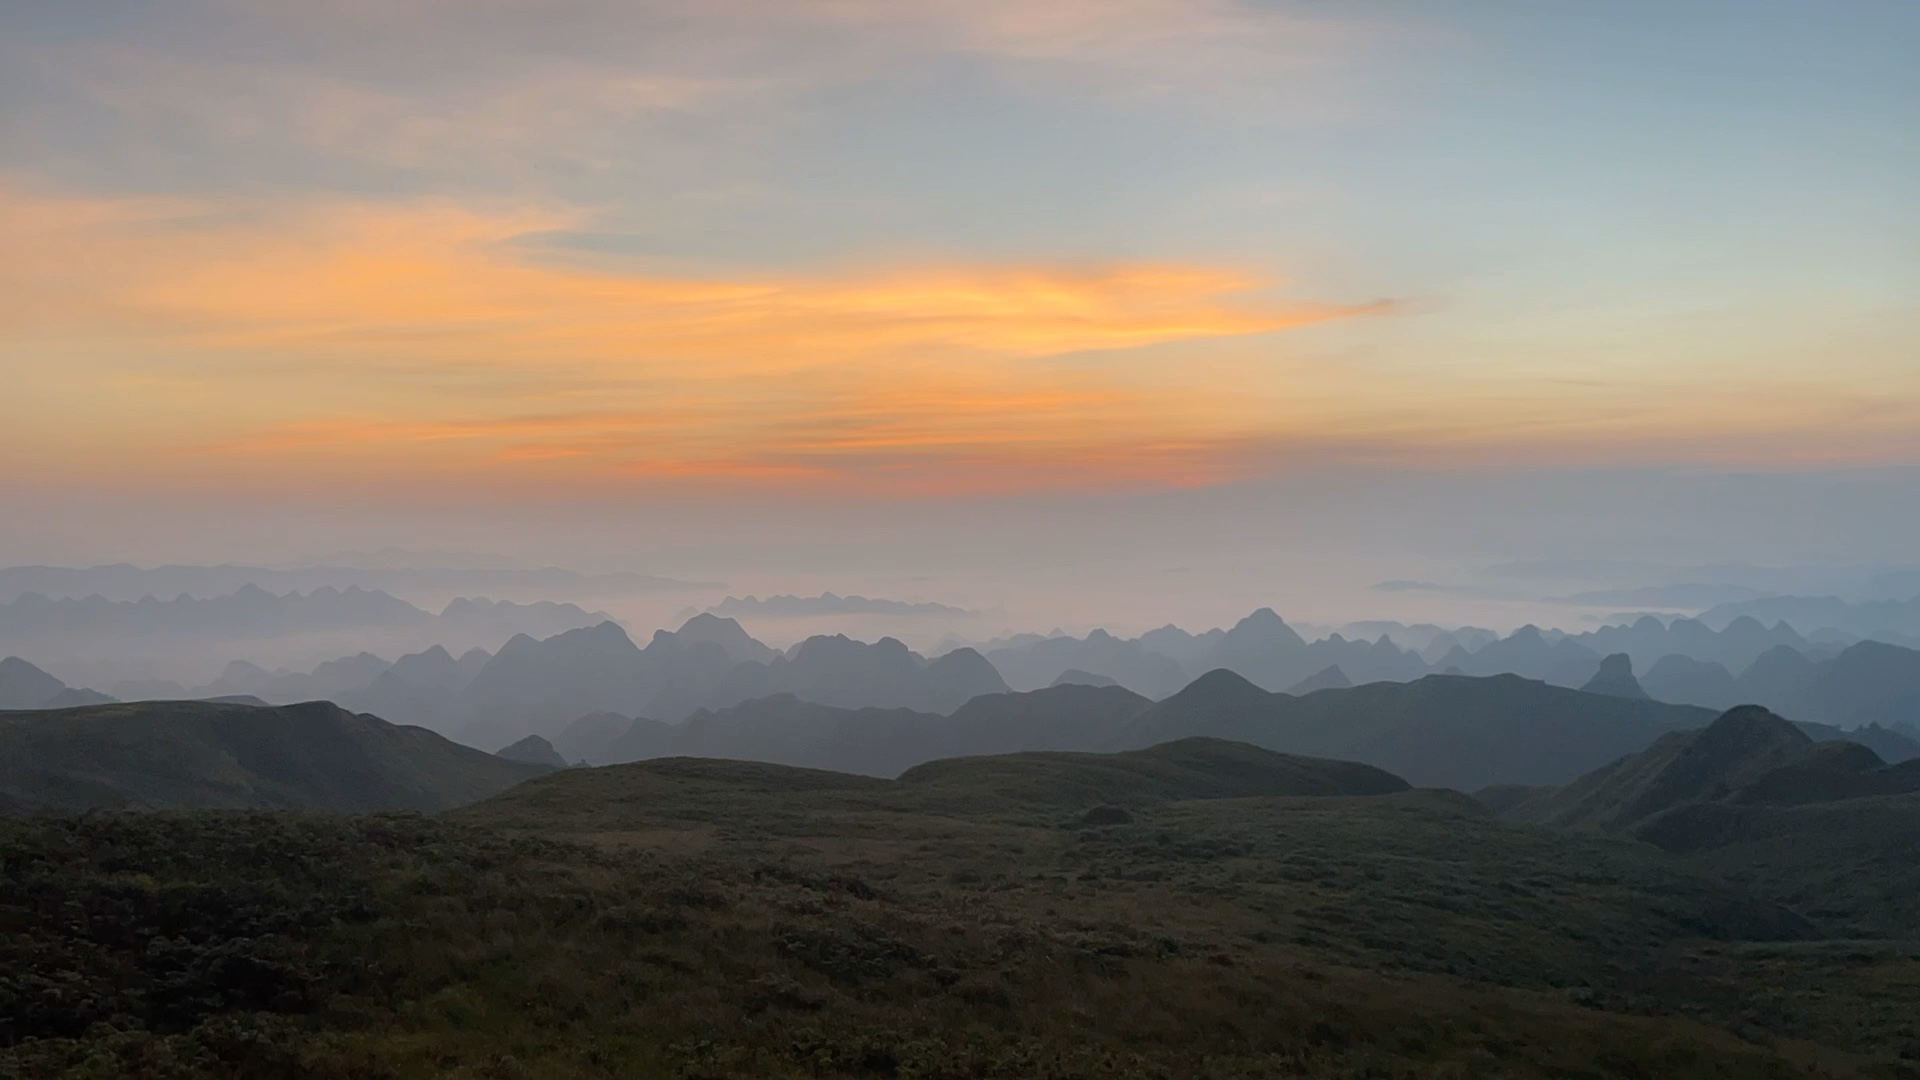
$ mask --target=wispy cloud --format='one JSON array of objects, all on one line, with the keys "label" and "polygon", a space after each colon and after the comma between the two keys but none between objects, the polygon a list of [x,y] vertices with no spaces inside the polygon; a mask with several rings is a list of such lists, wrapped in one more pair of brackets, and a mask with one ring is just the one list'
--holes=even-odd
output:
[{"label": "wispy cloud", "polygon": [[[88,34],[20,35],[0,43],[10,147],[0,158],[28,168],[61,158],[111,184],[130,162],[151,173],[208,173],[227,185],[456,185],[465,190],[565,186],[604,169],[628,175],[705,174],[717,161],[753,171],[755,157],[820,96],[882,86],[948,61],[978,64],[1018,80],[1027,93],[1125,104],[1170,98],[1190,124],[1232,98],[1250,103],[1265,120],[1348,115],[1358,92],[1352,62],[1395,31],[1385,24],[1329,14],[1317,5],[1255,3],[1250,0],[720,0],[699,4],[651,0],[401,0],[380,4],[187,1],[155,17]],[[77,157],[70,141],[76,125],[88,129],[97,145]]]},{"label": "wispy cloud", "polygon": [[441,355],[453,347],[524,362],[537,350],[552,367],[600,362],[640,366],[725,355],[732,374],[786,370],[862,358],[966,354],[1029,357],[1274,331],[1376,311],[1378,306],[1283,301],[1272,294],[1277,283],[1245,270],[1169,263],[917,265],[875,272],[731,276],[675,276],[569,263],[515,241],[534,233],[583,225],[581,212],[535,206],[479,209],[449,203],[332,205],[293,209],[175,200],[0,197],[0,220],[15,225],[0,243],[17,322],[81,322],[111,308],[130,331],[178,336],[206,346]]},{"label": "wispy cloud", "polygon": [[[1258,419],[1232,387],[1108,360],[1145,347],[1261,335],[1382,311],[1381,305],[1289,301],[1257,273],[1208,265],[979,263],[757,276],[674,276],[571,261],[522,237],[589,224],[581,211],[545,206],[476,208],[449,203],[298,206],[41,196],[0,193],[0,291],[0,346],[57,341],[92,358],[67,389],[77,400],[105,366],[122,376],[154,354],[172,358],[173,394],[196,397],[198,420],[157,438],[177,460],[220,461],[223,471],[292,466],[345,479],[375,471],[465,471],[509,465],[585,480],[714,477],[749,483],[785,479],[963,490],[1091,484],[1204,482],[1224,475],[1205,447]],[[126,410],[159,398],[98,402]]]}]

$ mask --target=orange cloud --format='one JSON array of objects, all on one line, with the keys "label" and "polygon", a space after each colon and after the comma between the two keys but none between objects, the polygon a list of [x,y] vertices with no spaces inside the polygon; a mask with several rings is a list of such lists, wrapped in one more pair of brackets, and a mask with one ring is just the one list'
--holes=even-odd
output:
[{"label": "orange cloud", "polygon": [[[215,204],[191,199],[51,197],[0,186],[0,461],[56,482],[375,492],[587,497],[654,488],[680,493],[845,490],[895,496],[1219,483],[1301,462],[1351,461],[1445,467],[1486,462],[1851,464],[1915,460],[1920,387],[1896,350],[1899,329],[1863,329],[1844,379],[1789,376],[1795,367],[1637,366],[1620,376],[1587,362],[1577,386],[1536,356],[1429,351],[1398,365],[1382,357],[1298,365],[1274,334],[1386,310],[1378,304],[1315,304],[1278,296],[1273,280],[1241,268],[1175,262],[914,264],[859,272],[679,275],[568,255],[539,238],[592,225],[585,212],[565,206]],[[1662,342],[1649,358],[1731,347],[1715,326],[1706,343]]]},{"label": "orange cloud", "polygon": [[48,199],[1,191],[0,251],[0,282],[12,300],[0,309],[0,345],[55,341],[85,358],[68,372],[44,367],[39,376],[102,414],[101,431],[126,430],[110,414],[140,412],[147,421],[123,450],[136,467],[212,469],[223,476],[290,470],[340,483],[380,470],[449,476],[509,468],[579,483],[696,478],[954,490],[1016,489],[1085,484],[1194,482],[1221,470],[1193,464],[1194,448],[1260,424],[1259,406],[1231,385],[1125,359],[1133,349],[1266,334],[1382,310],[1378,305],[1315,304],[1276,298],[1272,281],[1244,270],[1177,263],[916,265],[859,274],[677,276],[573,259],[536,241],[543,233],[587,225],[581,212],[558,207],[208,205],[166,200]]},{"label": "orange cloud", "polygon": [[452,338],[499,334],[490,352],[503,356],[546,350],[558,362],[644,366],[670,357],[723,358],[735,374],[915,351],[970,350],[1005,356],[1036,356],[1273,331],[1360,313],[1362,308],[1238,299],[1270,284],[1246,273],[1176,265],[918,267],[873,275],[710,279],[660,276],[535,261],[513,244],[518,237],[579,223],[571,216],[522,212],[488,215],[457,207],[329,211],[297,224],[291,234],[241,232],[215,259],[181,263],[132,289],[127,301],[213,345],[443,354]]}]

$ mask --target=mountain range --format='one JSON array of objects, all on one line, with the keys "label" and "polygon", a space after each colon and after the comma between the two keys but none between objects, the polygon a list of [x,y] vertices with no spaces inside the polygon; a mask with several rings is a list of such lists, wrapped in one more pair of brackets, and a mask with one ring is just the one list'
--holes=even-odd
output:
[{"label": "mountain range", "polygon": [[1148,697],[1165,697],[1207,671],[1224,667],[1269,690],[1287,690],[1335,666],[1353,683],[1404,681],[1453,670],[1472,675],[1516,674],[1568,687],[1580,687],[1595,675],[1604,656],[1624,653],[1644,670],[1671,654],[1743,670],[1768,651],[1785,645],[1807,655],[1824,657],[1831,648],[1813,643],[1782,622],[1769,627],[1751,618],[1731,620],[1719,630],[1698,620],[1648,618],[1573,635],[1526,625],[1504,637],[1475,627],[1453,629],[1379,621],[1355,624],[1311,641],[1271,610],[1262,608],[1228,629],[1194,635],[1170,626],[1127,640],[1097,629],[1080,638],[1064,635],[1023,635],[983,646],[983,651],[1016,690],[1045,687],[1070,670],[1108,677]]},{"label": "mountain range", "polygon": [[1662,658],[1639,680],[1648,693],[1657,698],[1724,710],[1740,703],[1759,703],[1790,717],[1851,728],[1870,725],[1893,726],[1920,720],[1920,651],[1882,642],[1864,641],[1818,660],[1788,646],[1772,647],[1736,676],[1721,664],[1675,655]]},{"label": "mountain range", "polygon": [[1471,790],[1497,783],[1540,784],[1563,782],[1624,753],[1640,749],[1665,732],[1699,726],[1711,715],[1693,708],[1586,693],[1512,675],[1482,677],[1434,675],[1409,683],[1374,683],[1343,690],[1326,690],[1300,697],[1267,691],[1232,672],[1218,669],[1136,717],[1117,741],[1122,745],[1139,746],[1197,734],[1240,741],[1283,752],[1355,760],[1385,768],[1418,785]]},{"label": "mountain range", "polygon": [[[1356,686],[1410,685],[1434,672],[1474,678],[1510,674],[1551,685],[1719,711],[1740,703],[1762,704],[1798,721],[1855,729],[1880,752],[1898,754],[1912,740],[1898,729],[1920,715],[1920,652],[1870,641],[1835,651],[1806,642],[1783,625],[1770,630],[1749,619],[1716,632],[1697,622],[1644,620],[1594,635],[1566,635],[1529,626],[1468,651],[1459,634],[1428,633],[1426,656],[1398,647],[1387,635],[1370,642],[1334,634],[1312,642],[1265,608],[1229,628],[1196,636],[1169,626],[1129,640],[1095,630],[1084,638],[1027,636],[989,645],[989,655],[962,646],[928,659],[889,637],[872,643],[818,634],[781,651],[757,641],[738,621],[703,613],[639,646],[611,621],[542,638],[517,634],[495,654],[474,648],[459,656],[438,645],[390,662],[368,652],[340,658],[307,671],[274,671],[239,660],[215,680],[190,688],[162,681],[114,684],[120,698],[206,698],[247,696],[278,704],[323,698],[400,723],[427,726],[488,750],[534,733],[551,740],[566,760],[593,758],[611,739],[573,739],[568,726],[594,713],[674,725],[701,711],[716,712],[783,693],[810,704],[846,709],[879,708],[947,717],[975,696],[1064,684],[1121,686],[1146,699],[1172,699],[1196,684],[1188,666],[1212,663],[1265,691],[1298,697]],[[1689,647],[1709,654],[1734,655],[1783,639],[1803,645],[1771,644],[1735,678],[1721,663],[1668,653],[1636,678],[1631,652],[1597,655],[1585,642]],[[631,753],[653,753],[660,740],[633,736]]]},{"label": "mountain range", "polygon": [[[386,661],[354,655],[306,675],[500,708],[733,691],[779,679],[798,689],[697,708],[678,723],[600,710],[478,750],[335,705],[178,701],[0,712],[0,926],[0,1074],[247,1075],[601,1073],[613,1059],[666,1075],[1174,1076],[1389,1075],[1899,1077],[1911,1059],[1914,944],[1920,940],[1920,760],[1898,763],[1853,737],[1893,744],[1891,728],[1843,732],[1746,706],[1723,713],[1647,699],[1626,653],[1608,654],[1579,690],[1518,676],[1435,675],[1342,688],[1334,665],[1281,693],[1217,668],[1159,702],[1114,684],[972,694],[954,708],[847,705],[854,691],[936,699],[993,670],[985,659],[822,637],[775,652],[726,620],[706,619],[637,646],[613,623],[515,643],[468,666],[443,649]],[[70,692],[59,680],[18,659],[0,663],[0,692],[27,701]],[[1836,670],[1862,676],[1902,664],[1897,651]],[[598,760],[650,759],[598,768],[560,768],[575,752]]]},{"label": "mountain range", "polygon": [[[1265,689],[1301,693],[1338,683],[1332,668],[1349,684],[1410,681],[1435,672],[1483,676],[1513,674],[1571,688],[1588,686],[1616,656],[1643,673],[1637,681],[1645,694],[1659,701],[1721,710],[1743,703],[1760,703],[1796,719],[1850,728],[1920,723],[1920,651],[1871,640],[1842,647],[1810,641],[1785,622],[1768,626],[1752,618],[1734,618],[1717,630],[1702,620],[1647,618],[1578,635],[1525,626],[1504,637],[1419,627],[1427,646],[1418,655],[1385,634],[1373,641],[1348,639],[1337,633],[1311,643],[1271,611],[1263,608],[1229,630],[1203,637],[1168,628],[1127,640],[1097,630],[1082,638],[1031,635],[991,645],[986,655],[1017,689],[1044,687],[1073,671],[1078,678],[1103,677],[1150,697],[1165,698],[1211,668],[1230,669]],[[1376,623],[1365,628],[1391,630],[1399,624]]]},{"label": "mountain range", "polygon": [[[1913,740],[1896,726],[1920,715],[1920,653],[1869,641],[1817,660],[1788,646],[1773,646],[1736,678],[1711,661],[1665,657],[1637,679],[1630,652],[1596,657],[1575,638],[1526,626],[1473,652],[1441,635],[1427,642],[1455,676],[1427,676],[1428,662],[1385,639],[1370,643],[1334,636],[1310,643],[1271,611],[1258,611],[1231,629],[1200,636],[1166,628],[1127,641],[1103,633],[1009,642],[992,651],[1021,678],[1003,678],[988,657],[962,647],[929,660],[889,637],[870,644],[839,636],[813,636],[784,651],[762,644],[734,620],[700,614],[675,630],[659,630],[642,649],[615,623],[579,627],[548,638],[516,635],[496,653],[431,648],[389,662],[368,652],[327,662],[308,673],[269,673],[256,665],[234,663],[216,680],[189,690],[165,683],[114,687],[118,695],[148,698],[253,698],[277,704],[321,698],[398,723],[422,724],[481,749],[501,748],[533,733],[548,739],[566,761],[613,759],[671,753],[713,753],[882,773],[959,751],[923,724],[866,757],[840,757],[850,750],[755,742],[765,723],[727,715],[731,709],[782,696],[832,710],[888,709],[916,717],[951,717],[976,696],[996,696],[1054,670],[1048,684],[1107,682],[1128,689],[1143,714],[1157,694],[1138,694],[1141,682],[1162,691],[1157,716],[1166,717],[1211,692],[1234,701],[1224,712],[1215,702],[1193,714],[1201,728],[1167,727],[1157,742],[1189,734],[1221,734],[1262,744],[1249,717],[1284,717],[1272,748],[1371,761],[1420,781],[1477,788],[1497,773],[1527,785],[1572,778],[1538,759],[1516,774],[1499,761],[1503,749],[1559,739],[1545,725],[1487,736],[1478,774],[1464,765],[1471,753],[1422,743],[1422,732],[1381,732],[1379,742],[1401,747],[1406,757],[1380,757],[1355,739],[1401,709],[1445,710],[1447,679],[1516,675],[1546,716],[1557,707],[1547,692],[1575,680],[1595,698],[1650,698],[1617,741],[1564,745],[1585,768],[1649,741],[1660,730],[1701,723],[1701,710],[1757,702],[1804,723],[1850,728],[1889,759],[1906,756]],[[1756,644],[1775,634],[1754,623],[1717,633],[1698,625],[1663,629],[1669,640]],[[1315,708],[1344,714],[1354,700],[1378,705],[1337,741],[1309,735]],[[1268,681],[1229,668],[1184,681],[1185,664],[1145,646],[1150,641],[1193,655],[1230,661]],[[715,733],[696,740],[679,724],[703,712]],[[807,723],[859,729],[844,717],[809,712]],[[571,728],[585,717],[602,717],[595,733]],[[1092,740],[1072,749],[1111,749],[1122,744]],[[1621,631],[1653,633],[1653,623]],[[1355,676],[1347,662],[1376,677]],[[1070,659],[1095,667],[1061,667]]]},{"label": "mountain range", "polygon": [[[1414,682],[1322,689],[1303,696],[1270,692],[1229,671],[1218,670],[1159,703],[1120,687],[1068,683],[1041,690],[980,695],[948,713],[897,707],[836,708],[784,692],[716,709],[700,709],[679,724],[603,711],[580,717],[549,738],[567,760],[600,765],[676,755],[749,760],[885,777],[940,758],[1043,750],[1116,751],[1199,736],[1229,739],[1281,752],[1356,761],[1386,769],[1422,785],[1474,790],[1494,784],[1545,785],[1563,783],[1622,755],[1643,749],[1666,733],[1700,727],[1714,717],[1710,710],[1566,689],[1516,677],[1429,676]],[[1858,733],[1807,723],[1802,729],[1818,741],[1868,736],[1893,759],[1920,757],[1920,743],[1885,728]]]},{"label": "mountain range", "polygon": [[900,708],[845,708],[819,704],[785,693],[714,710],[700,709],[680,724],[600,716],[584,718],[596,731],[584,739],[572,726],[556,741],[592,765],[674,756],[691,756],[758,761],[886,777],[938,758],[1045,750],[1095,750],[1109,748],[1127,723],[1152,703],[1122,688],[1068,684],[1040,691],[979,694],[948,714]]},{"label": "mountain range", "polygon": [[607,712],[676,722],[705,709],[723,709],[769,695],[792,694],[813,704],[849,708],[872,707],[938,713],[952,712],[974,697],[1008,689],[995,669],[975,651],[961,648],[930,661],[891,637],[869,644],[840,635],[811,637],[780,653],[751,638],[735,620],[700,614],[675,631],[658,631],[643,650],[611,621],[540,641],[522,637],[508,642],[459,693],[449,708],[459,737],[477,746],[497,745],[529,733],[556,736],[582,715]]},{"label": "mountain range", "polygon": [[[1700,620],[1713,626],[1723,626],[1742,619],[1785,621],[1806,631],[1835,631],[1856,637],[1920,646],[1920,595],[1910,595],[1910,599],[1851,601],[1832,596],[1774,596],[1718,605],[1702,613]],[[1890,586],[1896,584],[1890,575],[1885,583]],[[1915,581],[1901,581],[1905,585],[1914,586]]]},{"label": "mountain range", "polygon": [[361,643],[361,647],[410,651],[438,644],[454,649],[496,645],[519,632],[545,636],[607,620],[604,614],[550,601],[522,604],[478,598],[454,598],[435,614],[379,590],[319,588],[307,593],[276,594],[250,584],[211,599],[182,594],[172,599],[110,600],[100,596],[55,599],[29,592],[0,605],[0,651],[28,656],[41,666],[95,684],[177,681],[182,673],[205,667],[209,656],[237,657],[257,665],[280,666],[314,655],[329,656],[342,643]]},{"label": "mountain range", "polygon": [[[321,705],[276,708],[179,703],[0,716],[0,788],[22,814],[0,814],[8,887],[1,891],[0,1073],[180,1076],[603,1074],[608,1060],[675,1076],[1389,1076],[1904,1077],[1915,1004],[1912,798],[1785,783],[1796,802],[1748,795],[1796,765],[1825,782],[1888,774],[1854,747],[1808,747],[1783,722],[1725,718],[1657,742],[1628,797],[1659,789],[1654,824],[1709,807],[1720,827],[1665,850],[1616,827],[1508,823],[1462,794],[1418,789],[1380,767],[1194,737],[1116,753],[1042,751],[937,759],[888,779],[785,765],[680,757],[588,770],[519,765]],[[60,813],[84,807],[348,807],[466,804],[446,813]],[[1055,697],[1099,695],[1138,709],[1125,689],[1063,686]],[[515,752],[544,757],[537,737]],[[1295,703],[1353,694],[1325,689]]]}]

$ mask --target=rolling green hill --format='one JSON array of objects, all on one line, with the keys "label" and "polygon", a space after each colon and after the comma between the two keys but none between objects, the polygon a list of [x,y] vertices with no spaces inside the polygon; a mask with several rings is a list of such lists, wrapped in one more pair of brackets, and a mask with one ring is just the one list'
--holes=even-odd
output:
[{"label": "rolling green hill", "polygon": [[1658,818],[1639,829],[1639,837],[1761,895],[1773,898],[1834,931],[1893,939],[1920,939],[1920,789],[1905,794],[1792,805],[1694,804]]},{"label": "rolling green hill", "polygon": [[1379,769],[1191,738],[1120,755],[1038,752],[930,763],[893,780],[762,763],[681,758],[556,771],[438,817],[213,812],[0,817],[0,1076],[338,1077],[995,1078],[1006,1080],[1509,1077],[1913,1078],[1903,1059],[1920,995],[1914,953],[1901,941],[1860,942],[1880,911],[1869,904],[1811,919],[1712,868],[1627,838],[1507,824],[1455,792],[1413,790]]},{"label": "rolling green hill", "polygon": [[192,701],[110,704],[71,709],[0,713],[0,809],[19,810],[274,808],[341,811],[440,810],[479,800],[549,770],[509,761],[452,742],[423,728],[397,726],[320,701],[276,708]]},{"label": "rolling green hill", "polygon": [[1724,799],[1775,770],[1800,760],[1814,747],[1813,740],[1786,721],[1757,706],[1731,710],[1700,730],[1668,734],[1644,751],[1625,756],[1562,787],[1509,809],[1508,818],[1557,826],[1626,829],[1653,816],[1688,803]]},{"label": "rolling green hill", "polygon": [[1758,706],[1743,706],[1728,711],[1703,729],[1666,735],[1645,751],[1625,756],[1562,787],[1512,802],[1501,811],[1507,819],[1567,828],[1593,828],[1631,832],[1672,813],[1702,804],[1795,805],[1920,791],[1920,765],[1911,762],[1889,768],[1870,748],[1849,742],[1818,742],[1799,727]]},{"label": "rolling green hill", "polygon": [[1566,786],[1512,799],[1500,791],[1481,794],[1507,820],[1631,835],[1760,896],[1784,904],[1832,933],[1896,939],[1920,938],[1920,827],[1920,762],[1888,766],[1869,748],[1851,742],[1817,742],[1802,729],[1758,706],[1731,709],[1705,729],[1668,735],[1644,752],[1622,758]]}]

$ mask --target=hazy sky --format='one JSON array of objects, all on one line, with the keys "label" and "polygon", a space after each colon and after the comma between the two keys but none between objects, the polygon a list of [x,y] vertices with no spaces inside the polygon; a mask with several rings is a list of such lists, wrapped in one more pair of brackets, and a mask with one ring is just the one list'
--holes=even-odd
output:
[{"label": "hazy sky", "polygon": [[1712,548],[1715,499],[1740,502],[1740,528],[1780,517],[1779,537],[1730,536],[1735,555],[1884,557],[1912,541],[1920,447],[1920,6],[1908,0],[1625,0],[1265,2],[1234,0],[93,0],[0,2],[0,482],[17,510],[0,557],[270,557],[382,533],[523,549],[544,522],[594,522],[596,560],[670,552],[686,564],[792,543],[822,553],[888,544],[895,566],[988,550],[1010,560],[1194,540],[1197,551],[1336,547],[1346,522],[1372,545],[1520,554],[1590,526],[1649,547]]}]

